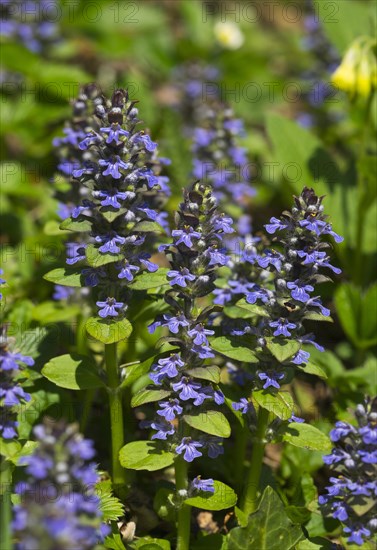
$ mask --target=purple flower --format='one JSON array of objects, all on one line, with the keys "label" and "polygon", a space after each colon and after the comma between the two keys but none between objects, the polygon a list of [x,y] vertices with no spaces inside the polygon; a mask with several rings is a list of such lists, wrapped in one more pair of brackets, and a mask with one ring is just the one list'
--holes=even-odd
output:
[{"label": "purple flower", "polygon": [[373,451],[359,450],[359,454],[361,458],[362,462],[369,464],[377,464],[377,450]]},{"label": "purple flower", "polygon": [[310,356],[310,353],[303,350],[299,350],[295,355],[291,362],[298,365],[305,364],[307,364],[309,360]]},{"label": "purple flower", "polygon": [[129,132],[121,128],[121,126],[117,123],[113,123],[110,128],[103,127],[99,129],[103,133],[108,134],[106,141],[107,144],[111,144],[113,141],[117,144],[121,143],[119,136],[124,136],[128,137],[129,136]]},{"label": "purple flower", "polygon": [[158,270],[159,268],[160,267],[149,260],[151,256],[149,253],[145,252],[138,254],[138,259],[143,266],[144,267],[150,272],[154,272]]},{"label": "purple flower", "polygon": [[206,448],[209,458],[211,458],[215,459],[219,456],[223,454],[224,454],[224,449],[222,445],[220,445],[220,439],[215,437],[207,437],[205,441],[204,442],[204,447]]},{"label": "purple flower", "polygon": [[173,354],[167,358],[159,359],[157,365],[155,366],[154,373],[150,374],[150,378],[158,385],[160,384],[162,379],[166,377],[173,378],[178,375],[178,368],[183,367],[184,363],[181,358],[179,354]]},{"label": "purple flower", "polygon": [[103,253],[113,253],[117,254],[121,251],[120,247],[117,245],[121,245],[125,244],[126,240],[124,237],[120,236],[113,232],[106,235],[99,235],[95,237],[95,241],[101,243],[105,243],[99,247],[99,251]]},{"label": "purple flower", "polygon": [[28,402],[31,398],[30,394],[26,393],[21,386],[10,386],[8,387],[3,385],[3,387],[0,387],[0,399],[4,399],[3,405],[8,407],[15,406],[20,404],[22,400]]},{"label": "purple flower", "polygon": [[86,245],[81,244],[83,243],[67,242],[69,243],[66,243],[67,254],[67,258],[66,263],[69,265],[73,265],[78,262],[86,259],[85,252]]},{"label": "purple flower", "polygon": [[226,289],[215,289],[212,293],[216,296],[214,300],[214,304],[224,305],[229,302],[232,298],[232,293],[230,289],[228,288],[224,288]]},{"label": "purple flower", "polygon": [[152,440],[157,439],[162,440],[166,440],[168,436],[175,434],[175,430],[171,423],[168,422],[164,420],[159,420],[151,423],[151,427],[155,430],[157,430],[157,433],[153,434],[151,438]]},{"label": "purple flower", "polygon": [[277,389],[281,388],[280,387],[280,383],[279,385],[278,380],[282,380],[284,377],[284,373],[279,373],[275,372],[267,374],[262,372],[258,374],[259,379],[266,382],[264,384],[262,389],[266,389],[271,386]]},{"label": "purple flower", "polygon": [[218,249],[215,245],[207,249],[206,253],[210,258],[209,266],[216,266],[220,265],[223,266],[228,264],[229,260],[229,258],[227,254],[227,250],[226,248]]},{"label": "purple flower", "polygon": [[273,335],[277,337],[281,335],[286,337],[290,337],[292,335],[291,334],[288,329],[294,329],[296,328],[296,324],[289,322],[289,320],[285,318],[281,318],[278,320],[269,322],[269,326],[276,329],[273,333]]},{"label": "purple flower", "polygon": [[141,142],[147,151],[152,152],[156,149],[157,145],[157,143],[153,142],[150,137],[149,135],[141,133],[135,135],[131,140],[135,143],[139,143]]},{"label": "purple flower", "polygon": [[120,313],[116,310],[124,307],[124,303],[120,302],[117,302],[115,298],[109,297],[104,301],[97,301],[96,304],[100,309],[97,314],[102,318],[113,317],[117,317]]},{"label": "purple flower", "polygon": [[213,330],[205,329],[203,325],[201,324],[197,324],[194,328],[188,331],[187,333],[192,339],[193,337],[194,344],[199,345],[204,345],[208,344],[207,336],[214,335],[214,331]]},{"label": "purple flower", "polygon": [[196,458],[202,456],[201,452],[196,449],[204,447],[200,442],[194,441],[189,437],[184,437],[181,442],[176,448],[175,450],[178,455],[184,453],[183,457],[186,462],[192,462]]},{"label": "purple flower", "polygon": [[213,479],[203,479],[202,480],[200,476],[198,476],[192,480],[191,485],[191,489],[193,490],[207,492],[213,493],[215,492],[214,483]]},{"label": "purple flower", "polygon": [[345,422],[341,421],[337,421],[339,422],[336,422],[335,427],[330,433],[330,437],[333,442],[336,442],[346,437],[350,434],[355,434],[356,432],[355,428],[349,424]]},{"label": "purple flower", "polygon": [[128,262],[125,262],[124,264],[120,266],[121,268],[120,273],[119,271],[118,278],[121,279],[126,279],[131,282],[134,278],[133,272],[137,273],[140,269],[138,266],[132,265]]},{"label": "purple flower", "polygon": [[191,348],[191,352],[199,356],[199,358],[204,359],[215,357],[215,356],[210,347],[205,345],[198,345],[194,344]]},{"label": "purple flower", "polygon": [[208,129],[198,127],[194,129],[194,131],[193,140],[196,146],[201,147],[207,147],[215,137],[215,133],[211,130],[206,130]]},{"label": "purple flower", "polygon": [[102,173],[103,176],[109,176],[107,175],[113,176],[111,177],[115,179],[119,179],[123,176],[119,170],[121,168],[127,170],[132,167],[132,165],[121,160],[119,156],[115,156],[115,160],[109,160],[101,159],[97,162],[100,166],[107,167]]},{"label": "purple flower", "polygon": [[34,361],[31,357],[25,356],[19,353],[15,352],[7,351],[3,351],[0,356],[0,366],[2,370],[6,371],[15,370],[19,370],[18,362],[24,363],[28,366],[34,366]]},{"label": "purple flower", "polygon": [[310,306],[318,307],[323,315],[325,316],[329,316],[330,314],[330,310],[322,305],[321,301],[318,297],[316,298],[311,298],[307,301],[307,305]]},{"label": "purple flower", "polygon": [[183,401],[190,399],[196,399],[199,395],[198,390],[201,390],[202,388],[201,384],[197,382],[191,381],[188,378],[184,377],[178,382],[173,384],[172,385],[173,390],[178,393],[179,391],[179,398]]},{"label": "purple flower", "polygon": [[302,251],[298,250],[297,253],[299,257],[304,258],[303,265],[310,265],[322,267],[326,267],[332,270],[336,274],[340,274],[341,270],[331,265],[328,261],[329,257],[327,256],[325,252],[314,251],[310,252]]},{"label": "purple flower", "polygon": [[304,423],[306,421],[302,418],[297,416],[292,413],[290,419],[289,417],[288,422]]},{"label": "purple flower", "polygon": [[333,517],[338,520],[343,522],[348,519],[348,514],[347,507],[341,502],[335,502],[334,505],[335,510],[333,514]]},{"label": "purple flower", "polygon": [[67,299],[74,294],[74,289],[72,288],[61,285],[55,285],[54,288],[53,299],[58,301]]},{"label": "purple flower", "polygon": [[186,227],[182,230],[173,230],[172,232],[172,236],[175,237],[179,237],[179,239],[175,241],[175,244],[178,245],[182,243],[186,245],[190,249],[193,245],[192,238],[200,239],[202,234],[196,231],[190,226],[184,226]]},{"label": "purple flower", "polygon": [[269,300],[268,292],[265,289],[261,288],[257,285],[253,285],[253,289],[250,291],[252,292],[246,291],[246,301],[251,304],[256,304],[257,300],[261,300],[263,304],[264,303],[267,303]]},{"label": "purple flower", "polygon": [[232,408],[237,411],[241,411],[242,414],[247,414],[252,408],[252,404],[245,398],[241,398],[239,402],[233,402],[232,404]]},{"label": "purple flower", "polygon": [[223,231],[223,233],[229,234],[234,232],[234,230],[232,226],[233,222],[232,218],[228,217],[224,215],[220,215],[215,219],[213,224],[215,232],[216,231]]},{"label": "purple flower", "polygon": [[160,416],[164,416],[167,421],[171,421],[175,419],[176,415],[182,414],[183,409],[180,405],[178,399],[170,399],[170,401],[160,402],[160,409],[156,411]]},{"label": "purple flower", "polygon": [[176,285],[178,285],[182,287],[187,287],[187,281],[194,281],[195,279],[195,275],[191,274],[187,268],[184,268],[180,271],[174,270],[170,270],[167,274],[168,277],[173,277],[173,279],[169,282],[171,286]]},{"label": "purple flower", "polygon": [[103,190],[93,191],[93,196],[99,199],[101,206],[105,207],[109,206],[115,209],[119,209],[122,205],[120,201],[126,200],[128,196],[126,192],[119,191],[115,188],[109,190]]},{"label": "purple flower", "polygon": [[284,229],[288,228],[288,224],[286,221],[280,220],[275,217],[270,218],[270,223],[265,225],[266,230],[269,234],[273,234],[277,231],[280,231]]},{"label": "purple flower", "polygon": [[291,290],[291,294],[292,298],[303,303],[307,302],[310,298],[310,294],[307,292],[314,292],[314,287],[301,281],[297,280],[296,281],[287,283],[287,288]]},{"label": "purple flower", "polygon": [[352,526],[354,527],[344,527],[344,531],[347,533],[350,533],[350,535],[347,542],[354,543],[361,546],[364,542],[364,538],[363,537],[369,538],[371,535],[371,531],[365,527],[361,526],[356,526],[358,527]]},{"label": "purple flower", "polygon": [[365,444],[372,445],[377,445],[377,425],[371,425],[369,424],[359,429],[359,432],[362,436],[363,441]]},{"label": "purple flower", "polygon": [[282,263],[283,256],[279,253],[268,250],[267,249],[264,253],[264,256],[258,256],[257,259],[258,265],[264,269],[265,269],[270,265],[272,265],[279,272],[281,271]]}]

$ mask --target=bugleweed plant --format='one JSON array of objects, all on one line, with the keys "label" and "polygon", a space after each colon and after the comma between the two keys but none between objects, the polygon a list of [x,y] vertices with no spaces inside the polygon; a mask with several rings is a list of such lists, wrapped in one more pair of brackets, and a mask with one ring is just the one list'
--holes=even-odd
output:
[{"label": "bugleweed plant", "polygon": [[[53,270],[45,278],[62,286],[89,288],[93,314],[87,321],[86,328],[89,335],[103,343],[106,385],[110,404],[113,482],[118,491],[124,491],[126,483],[126,471],[120,466],[118,454],[124,443],[123,409],[120,373],[118,367],[117,342],[130,336],[133,328],[126,315],[130,300],[132,283],[142,272],[153,273],[159,268],[150,259],[154,232],[163,230],[159,224],[161,201],[158,196],[166,182],[153,173],[153,161],[149,154],[156,150],[156,145],[144,131],[137,128],[139,122],[137,109],[125,90],[116,90],[110,101],[97,101],[95,107],[96,126],[82,136],[83,130],[75,130],[73,140],[83,137],[79,143],[79,149],[90,153],[73,160],[81,165],[72,169],[72,175],[84,198],[73,209],[70,217],[62,223],[61,228],[80,234],[78,239],[68,246],[67,268]],[[79,361],[66,355],[66,372],[74,376],[77,371],[86,370]],[[59,362],[53,363],[43,371],[50,380],[56,381],[60,371]],[[89,379],[77,385],[81,389],[96,387]],[[73,133],[68,128],[67,138]],[[101,373],[94,368],[96,376]]]},{"label": "bugleweed plant", "polygon": [[377,541],[376,279],[376,127],[376,52],[374,0],[283,2],[82,2],[5,0],[0,3],[2,66],[0,78],[2,163],[0,295],[0,550],[375,550]]}]

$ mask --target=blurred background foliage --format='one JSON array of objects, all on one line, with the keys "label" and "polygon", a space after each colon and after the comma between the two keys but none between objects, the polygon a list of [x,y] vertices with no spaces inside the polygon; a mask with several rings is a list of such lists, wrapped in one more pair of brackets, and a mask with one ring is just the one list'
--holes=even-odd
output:
[{"label": "blurred background foliage", "polygon": [[[346,238],[334,251],[343,273],[336,281],[335,300],[331,301],[333,288],[323,284],[323,298],[331,308],[334,324],[320,328],[318,339],[328,350],[314,359],[327,375],[326,381],[304,374],[295,381],[294,390],[305,415],[326,431],[335,418],[349,419],[348,408],[360,402],[364,393],[376,395],[377,298],[376,269],[377,265],[376,134],[377,120],[376,83],[368,98],[351,95],[331,85],[331,74],[355,39],[365,35],[375,37],[375,0],[333,0],[329,2],[300,2],[159,0],[115,2],[60,1],[56,15],[57,37],[36,54],[12,38],[2,37],[1,102],[1,216],[1,262],[7,282],[3,307],[16,337],[35,327],[44,331],[38,364],[41,368],[47,358],[80,348],[80,306],[52,302],[52,285],[41,278],[46,272],[64,263],[63,235],[56,230],[58,218],[52,180],[57,167],[51,140],[61,133],[65,121],[70,115],[70,103],[83,83],[96,82],[107,95],[118,87],[128,88],[131,96],[140,101],[140,114],[159,146],[160,155],[173,160],[168,168],[172,191],[168,210],[173,214],[183,189],[190,181],[190,140],[185,131],[185,121],[180,108],[177,68],[190,61],[218,68],[217,92],[245,122],[246,135],[243,141],[253,168],[253,183],[258,193],[249,203],[256,234],[271,215],[279,215],[305,184],[325,196],[325,208],[337,232]],[[289,484],[305,470],[313,473],[321,466],[320,453],[311,453],[288,446],[279,460],[281,485]],[[234,22],[243,40],[234,49],[215,31],[217,22]],[[58,390],[45,380],[39,382],[39,412],[59,401]],[[324,50],[316,48],[304,19],[313,7],[320,23]],[[147,334],[139,341],[127,344],[143,356],[156,340]],[[157,313],[158,303],[136,321],[141,327]],[[311,519],[310,536],[324,535],[324,527]],[[332,65],[324,59],[330,48],[333,52]],[[77,400],[64,392],[64,404]],[[314,89],[322,99],[309,100]],[[22,338],[25,353],[29,343]],[[101,422],[99,410],[95,417]]]}]

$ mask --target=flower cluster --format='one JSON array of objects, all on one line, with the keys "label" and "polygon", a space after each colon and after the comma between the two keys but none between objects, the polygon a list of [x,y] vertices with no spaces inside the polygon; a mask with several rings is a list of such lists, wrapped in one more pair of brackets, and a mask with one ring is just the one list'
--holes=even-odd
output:
[{"label": "flower cluster", "polygon": [[24,550],[35,548],[43,548],[47,550],[59,548],[68,550],[74,548],[90,549],[103,540],[103,537],[109,533],[110,529],[103,521],[100,506],[100,499],[96,493],[95,485],[100,479],[94,462],[89,462],[95,454],[92,441],[83,438],[76,425],[67,425],[63,422],[46,422],[36,426],[33,431],[37,444],[31,456],[21,458],[20,463],[26,465],[27,479],[16,485],[16,492],[19,496],[19,503],[14,506],[14,517],[12,525],[17,549]]},{"label": "flower cluster", "polygon": [[[176,216],[176,228],[172,233],[174,240],[172,245],[161,245],[170,257],[171,268],[167,274],[171,288],[166,291],[165,298],[171,310],[158,318],[149,328],[152,333],[159,327],[168,327],[170,335],[165,340],[174,348],[168,357],[162,357],[153,365],[150,377],[157,386],[166,390],[168,399],[163,399],[159,404],[156,419],[148,424],[155,432],[151,439],[170,440],[177,454],[181,454],[188,463],[202,455],[205,449],[211,458],[215,458],[223,452],[219,438],[199,435],[189,428],[185,421],[191,415],[200,412],[208,416],[217,412],[209,409],[214,405],[223,405],[224,397],[218,386],[218,367],[212,367],[212,372],[205,365],[205,360],[214,358],[215,354],[211,348],[208,338],[215,332],[208,328],[208,317],[215,308],[211,306],[200,311],[197,299],[206,296],[213,290],[217,269],[228,262],[228,257],[221,244],[223,237],[233,232],[232,219],[218,212],[216,202],[209,188],[197,182],[185,194]],[[203,420],[203,431],[207,428]]]},{"label": "flower cluster", "polygon": [[206,109],[206,104],[214,100],[219,100],[219,72],[216,67],[202,64],[197,62],[191,62],[179,66],[174,69],[172,76],[174,87],[177,91],[177,98],[179,106],[179,111],[184,119],[186,127],[186,131],[191,135],[193,129],[201,118],[203,110]]},{"label": "flower cluster", "polygon": [[[88,190],[79,184],[72,176],[73,170],[80,169],[84,163],[92,161],[91,151],[82,150],[78,145],[90,131],[99,131],[99,122],[94,115],[96,107],[103,104],[103,98],[98,87],[92,83],[84,86],[73,103],[71,120],[67,121],[63,130],[64,136],[54,138],[53,143],[58,159],[57,174],[54,179],[55,197],[59,203],[57,213],[60,219],[64,220],[72,214],[77,204],[82,200],[87,200]],[[60,285],[54,286],[53,300],[65,300],[74,294],[74,289]],[[82,242],[83,235],[81,234],[74,243],[71,239],[66,244],[68,254],[74,246],[79,246],[78,242]]]},{"label": "flower cluster", "polygon": [[[330,245],[323,238],[331,235],[338,244],[343,239],[333,231],[323,212],[322,197],[317,197],[313,189],[304,188],[300,196],[295,198],[295,204],[290,212],[284,212],[280,218],[273,217],[265,227],[269,235],[277,235],[273,240],[279,247],[266,249],[260,254],[246,254],[245,258],[254,268],[263,272],[264,284],[253,283],[248,285],[245,294],[246,302],[257,309],[258,322],[255,327],[245,320],[243,328],[234,331],[234,335],[253,334],[256,338],[256,353],[260,362],[256,375],[264,389],[271,387],[279,389],[286,377],[286,366],[303,368],[308,361],[311,354],[300,347],[305,344],[311,344],[323,352],[323,347],[314,341],[313,335],[305,333],[304,320],[330,316],[330,312],[322,303],[320,297],[315,294],[315,284],[331,280],[319,272],[324,269],[339,274],[341,270],[331,265],[327,250]],[[278,363],[271,353],[271,345],[278,344],[283,345],[291,341],[298,343],[299,351],[282,363]]]},{"label": "flower cluster", "polygon": [[22,43],[26,48],[33,52],[40,53],[45,53],[59,37],[59,31],[56,21],[56,15],[58,7],[56,0],[2,0],[0,7],[1,8],[0,35],[15,39]]},{"label": "flower cluster", "polygon": [[312,0],[306,0],[306,14],[304,18],[304,38],[302,41],[302,49],[310,53],[311,57],[310,69],[301,75],[304,82],[304,89],[303,98],[305,102],[305,111],[299,113],[297,120],[302,126],[307,127],[328,125],[329,123],[334,121],[334,114],[323,109],[324,103],[331,95],[333,91],[329,82],[329,76],[335,69],[339,61],[339,54],[326,37],[324,32],[316,9]]},{"label": "flower cluster", "polygon": [[[85,267],[81,271],[85,286],[98,288],[97,303],[99,316],[103,318],[117,318],[125,309],[128,294],[126,286],[144,269],[153,272],[159,267],[150,261],[150,254],[142,248],[147,236],[166,223],[166,218],[161,210],[167,187],[167,178],[159,175],[160,163],[153,154],[157,146],[144,131],[138,129],[138,111],[125,90],[116,90],[110,102],[103,99],[96,104],[94,113],[99,126],[84,134],[78,144],[79,149],[89,155],[83,154],[81,165],[71,172],[80,188],[80,194],[85,197],[74,208],[69,219],[64,221],[61,227],[80,232],[80,241],[67,243],[67,265]],[[77,132],[73,138],[78,139]]]},{"label": "flower cluster", "polygon": [[336,519],[342,523],[349,542],[361,545],[372,538],[377,531],[376,507],[377,503],[377,400],[371,403],[368,399],[364,405],[358,405],[355,412],[357,427],[342,421],[337,422],[334,429],[330,433],[331,440],[335,445],[330,455],[324,456],[324,461],[330,468],[334,475],[330,479],[331,485],[326,487],[327,493],[319,498],[320,505]]},{"label": "flower cluster", "polygon": [[[1,327],[0,346],[0,436],[4,439],[9,440],[17,437],[17,424],[15,407],[19,406],[25,402],[30,401],[31,397],[21,386],[20,382],[24,376],[22,372],[24,365],[30,366],[34,365],[34,361],[31,357],[25,356],[18,352],[12,350],[6,334],[6,326]],[[0,284],[5,282],[2,278]]]},{"label": "flower cluster", "polygon": [[[245,148],[238,145],[238,138],[244,136],[244,128],[242,120],[236,118],[231,108],[219,103],[207,107],[194,131],[193,138],[193,176],[212,186],[217,199],[221,201],[224,208],[230,205],[239,204],[246,198],[254,195],[255,191],[249,182],[250,178],[249,167]],[[246,219],[242,218],[239,230],[241,235],[249,233],[250,227],[244,228]]]},{"label": "flower cluster", "polygon": [[358,38],[354,41],[346,52],[340,64],[332,76],[332,82],[340,89],[346,91],[352,98],[359,96],[366,99],[374,93],[377,87],[377,71],[376,48],[377,43],[375,37],[367,36],[363,36]]}]

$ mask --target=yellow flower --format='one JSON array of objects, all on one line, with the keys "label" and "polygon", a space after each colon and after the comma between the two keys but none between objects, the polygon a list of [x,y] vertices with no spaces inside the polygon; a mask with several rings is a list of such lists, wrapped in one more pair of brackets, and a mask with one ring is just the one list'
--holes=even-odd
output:
[{"label": "yellow flower", "polygon": [[353,42],[347,51],[341,63],[332,76],[332,81],[335,86],[353,96],[357,95],[366,98],[377,88],[377,73],[375,49],[376,45],[375,41],[369,37],[360,37]]},{"label": "yellow flower", "polygon": [[233,50],[237,49],[241,47],[244,41],[244,36],[239,27],[236,23],[232,22],[222,22],[218,21],[214,27],[214,31],[215,37],[219,44],[225,48]]},{"label": "yellow flower", "polygon": [[368,57],[370,56],[364,56],[361,60],[358,68],[357,75],[357,81],[356,85],[357,93],[362,96],[368,97],[371,92],[372,88],[371,69],[370,63]]},{"label": "yellow flower", "polygon": [[356,70],[358,57],[357,52],[352,46],[346,53],[341,63],[332,76],[332,81],[334,85],[340,89],[353,94],[356,87],[356,77],[357,75]]}]

